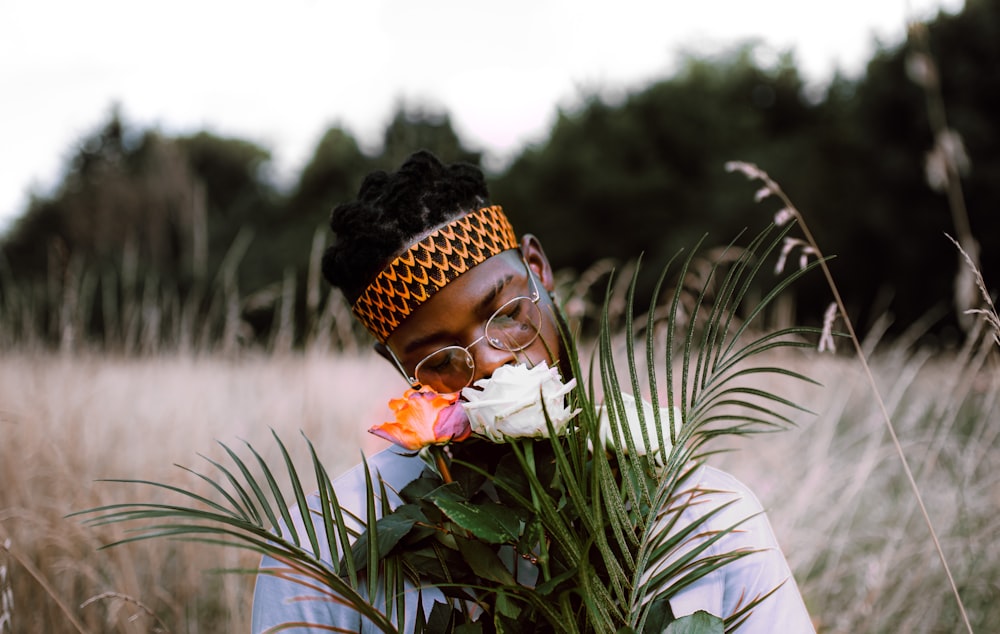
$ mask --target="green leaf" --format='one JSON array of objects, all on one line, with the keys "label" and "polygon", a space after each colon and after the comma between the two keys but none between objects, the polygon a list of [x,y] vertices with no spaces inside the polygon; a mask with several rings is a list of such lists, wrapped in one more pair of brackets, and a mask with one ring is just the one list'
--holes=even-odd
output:
[{"label": "green leaf", "polygon": [[[377,520],[375,533],[377,541],[377,550],[380,558],[385,557],[396,544],[408,534],[417,522],[426,521],[423,514],[416,505],[402,505],[393,512]],[[369,554],[368,543],[372,531],[366,531],[358,537],[352,547],[352,554],[356,568],[361,569],[367,567]]]},{"label": "green leaf", "polygon": [[526,631],[526,627],[524,618],[511,618],[501,614],[495,614],[493,624],[497,634],[522,634]]},{"label": "green leaf", "polygon": [[457,611],[449,605],[441,602],[435,601],[434,605],[428,618],[426,627],[426,631],[431,632],[447,632],[452,631]]},{"label": "green leaf", "polygon": [[704,611],[698,611],[693,614],[679,618],[671,623],[663,632],[663,634],[725,634],[724,624],[723,620]]},{"label": "green leaf", "polygon": [[530,498],[530,485],[516,457],[509,453],[500,460],[493,478],[497,484],[499,500],[503,503],[517,506],[517,499],[507,492],[514,491],[521,499]]},{"label": "green leaf", "polygon": [[497,593],[495,604],[495,613],[497,617],[503,617],[516,621],[521,615],[522,609],[520,604],[512,600],[509,594],[501,591]]},{"label": "green leaf", "polygon": [[526,524],[517,546],[518,553],[536,553],[536,557],[540,561],[544,555],[540,551],[543,540],[545,537],[544,528],[540,519],[536,516],[530,519]]},{"label": "green leaf", "polygon": [[446,498],[433,498],[435,505],[460,527],[470,532],[476,537],[492,544],[502,544],[516,541],[519,531],[519,521],[516,514],[507,507],[494,503],[474,504],[463,501],[458,501]]},{"label": "green leaf", "polygon": [[475,574],[487,580],[511,586],[516,585],[516,581],[495,551],[485,544],[476,540],[463,538],[456,536],[456,543],[464,559]]},{"label": "green leaf", "polygon": [[430,475],[428,471],[424,471],[421,476],[413,480],[401,489],[399,494],[402,500],[409,502],[415,502],[422,499],[435,489],[442,485],[440,478],[435,475]]},{"label": "green leaf", "polygon": [[536,590],[540,595],[545,596],[550,594],[556,590],[559,586],[561,584],[577,575],[578,571],[575,569],[570,569],[536,586]]},{"label": "green leaf", "polygon": [[643,628],[644,632],[661,632],[668,631],[668,626],[675,621],[669,600],[666,596],[660,595],[655,598],[649,607],[644,621]]}]

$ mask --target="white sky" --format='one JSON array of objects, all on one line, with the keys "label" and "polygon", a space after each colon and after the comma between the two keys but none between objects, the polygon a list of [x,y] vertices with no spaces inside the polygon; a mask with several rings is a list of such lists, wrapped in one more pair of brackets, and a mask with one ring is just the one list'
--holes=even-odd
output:
[{"label": "white sky", "polygon": [[29,190],[44,193],[55,184],[74,143],[105,120],[112,103],[120,103],[125,119],[141,126],[155,125],[171,134],[207,130],[255,141],[271,149],[279,174],[294,174],[311,154],[322,133],[333,124],[343,125],[368,147],[374,147],[399,99],[445,108],[462,139],[501,162],[526,144],[543,138],[560,107],[570,108],[582,89],[633,90],[670,73],[678,50],[712,53],[747,38],[759,38],[773,51],[794,49],[799,67],[812,82],[823,83],[837,67],[853,77],[861,73],[877,41],[893,46],[902,40],[906,19],[960,10],[964,0],[630,0],[508,0],[500,4],[473,0],[177,0],[157,3],[139,0],[0,0],[0,232],[26,207]]}]

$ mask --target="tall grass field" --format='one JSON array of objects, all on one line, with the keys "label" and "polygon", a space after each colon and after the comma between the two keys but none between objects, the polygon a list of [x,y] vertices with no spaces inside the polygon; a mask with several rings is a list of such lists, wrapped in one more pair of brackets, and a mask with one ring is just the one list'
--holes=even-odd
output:
[{"label": "tall grass field", "polygon": [[[100,546],[125,535],[121,526],[86,528],[69,512],[111,503],[170,499],[154,490],[99,479],[144,479],[207,492],[208,486],[175,464],[211,473],[207,459],[225,461],[224,443],[246,457],[248,442],[269,462],[282,463],[272,432],[281,438],[303,469],[310,463],[303,434],[313,441],[333,475],[385,445],[365,432],[389,413],[384,403],[404,386],[391,368],[373,354],[269,354],[238,356],[171,354],[143,357],[9,353],[0,358],[0,540],[0,632],[248,632],[253,576],[216,571],[254,567],[255,557],[232,549],[159,539],[99,551]],[[779,389],[816,414],[798,416],[795,429],[741,440],[711,461],[749,483],[763,502],[820,632],[954,632],[962,629],[956,604],[924,523],[872,402],[871,389],[851,357],[802,352],[785,353],[775,361],[822,381],[823,387],[790,384]],[[873,369],[976,632],[998,631],[1000,606],[1000,374],[981,351],[932,356],[902,342],[872,353]]]}]

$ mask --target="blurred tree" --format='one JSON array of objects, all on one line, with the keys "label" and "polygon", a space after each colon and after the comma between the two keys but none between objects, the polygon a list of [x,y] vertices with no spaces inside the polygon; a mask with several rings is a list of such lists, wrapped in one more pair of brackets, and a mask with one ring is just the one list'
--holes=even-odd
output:
[{"label": "blurred tree", "polygon": [[262,285],[268,281],[275,289],[288,275],[295,291],[294,319],[299,340],[305,332],[307,320],[312,319],[322,297],[328,289],[319,283],[317,258],[331,238],[328,226],[330,212],[335,205],[355,196],[364,176],[375,167],[373,160],[361,152],[355,139],[347,131],[333,126],[324,133],[290,193],[282,212],[270,217],[265,230],[266,240],[256,242],[247,256],[261,272],[261,284],[253,290],[260,291],[247,307],[248,317],[258,332],[268,332],[273,328],[279,296]]},{"label": "blurred tree", "polygon": [[259,241],[266,238],[266,229],[274,218],[281,214],[284,201],[273,182],[269,171],[271,158],[269,151],[253,143],[239,139],[218,137],[205,131],[176,140],[198,182],[202,184],[200,191],[206,219],[208,254],[207,270],[215,271],[231,248],[239,233],[252,238],[251,250],[239,267],[239,277],[243,288],[254,288],[271,281],[274,276],[273,265],[260,257]]},{"label": "blurred tree", "polygon": [[25,213],[5,239],[4,251],[15,274],[25,279],[45,274],[51,261],[47,255],[48,247],[58,242],[58,252],[100,264],[118,261],[125,245],[141,253],[148,267],[170,270],[184,253],[192,223],[190,205],[195,179],[176,144],[154,132],[140,132],[129,129],[116,107],[106,122],[82,140],[69,162],[63,182],[52,198],[34,197]]},{"label": "blurred tree", "polygon": [[[925,94],[906,72],[913,47],[907,44],[893,50],[880,50],[869,64],[846,114],[856,130],[848,144],[852,158],[850,164],[837,166],[838,173],[850,179],[842,192],[845,203],[838,218],[844,229],[831,233],[830,250],[851,257],[850,291],[861,313],[877,295],[891,295],[891,311],[903,326],[911,323],[933,310],[950,306],[958,264],[954,247],[942,234],[956,232],[945,195],[932,191],[926,180],[925,158],[934,145]],[[942,14],[928,25],[930,48],[938,70],[949,124],[964,140],[972,167],[963,184],[972,231],[982,248],[982,270],[988,283],[1000,284],[1000,221],[994,211],[1000,196],[1000,159],[994,150],[1000,140],[996,113],[1000,111],[1000,3],[969,0],[962,12],[954,16]],[[941,324],[946,334],[955,328],[955,314],[949,314]]]},{"label": "blurred tree", "polygon": [[[47,313],[37,317],[50,325],[42,328],[53,334],[65,293],[79,293],[88,288],[89,304],[77,307],[77,319],[99,331],[119,316],[109,314],[109,307],[134,309],[139,301],[152,302],[163,292],[182,304],[193,289],[202,294],[241,228],[252,234],[254,226],[277,210],[278,195],[266,178],[267,152],[245,141],[223,139],[204,133],[184,138],[168,138],[153,130],[138,130],[127,124],[116,106],[106,121],[80,141],[66,166],[62,183],[50,197],[35,196],[22,216],[2,242],[2,253],[11,273],[3,279],[12,279],[25,288],[41,283],[49,287]],[[239,274],[262,274],[245,266]],[[247,287],[261,282],[256,279],[246,281]]]},{"label": "blurred tree", "polygon": [[410,154],[421,149],[429,150],[446,162],[462,161],[478,165],[481,161],[481,153],[467,150],[452,127],[449,114],[425,108],[408,106],[405,102],[400,102],[383,135],[383,147],[377,162],[382,169],[396,170]]},{"label": "blurred tree", "polygon": [[[804,85],[789,55],[767,68],[757,63],[752,42],[716,59],[689,58],[678,74],[625,97],[619,106],[591,95],[577,111],[561,113],[548,141],[519,155],[505,173],[493,177],[492,192],[522,228],[539,234],[556,265],[582,269],[598,257],[630,258],[644,251],[647,276],[641,280],[643,295],[667,258],[708,232],[707,245],[725,243],[745,227],[757,227],[775,210],[772,203],[752,204],[752,189],[721,169],[725,161],[735,159],[757,163],[779,181],[808,219],[825,252],[842,256],[831,262],[852,313],[862,327],[889,310],[898,320],[897,330],[950,303],[956,268],[955,249],[941,234],[954,230],[944,195],[932,192],[925,182],[924,157],[933,146],[924,94],[905,74],[906,47],[878,50],[864,77],[855,82],[837,75],[822,94]],[[973,168],[964,183],[973,232],[983,245],[983,271],[988,281],[1000,279],[1000,226],[990,210],[1000,198],[1000,161],[991,150],[998,141],[996,112],[1000,111],[1000,3],[970,0],[963,12],[953,16],[942,14],[929,25],[930,41],[941,70],[942,87],[951,125],[965,140]],[[819,277],[798,287],[804,318],[817,321],[830,294]],[[936,327],[947,332],[955,323],[950,317]]]},{"label": "blurred tree", "polygon": [[753,219],[750,197],[722,167],[727,160],[753,160],[794,181],[804,172],[807,141],[831,118],[822,104],[814,104],[804,98],[804,86],[790,56],[783,56],[773,68],[763,69],[754,62],[754,47],[749,44],[718,60],[689,58],[679,74],[626,97],[621,105],[610,105],[598,97],[589,97],[578,112],[561,114],[547,143],[522,154],[492,185],[495,200],[501,200],[521,228],[538,233],[556,265],[584,269],[597,257],[631,258],[645,252],[645,274],[641,279],[640,297],[648,295],[652,281],[673,254],[694,245],[705,231],[709,232],[708,245],[725,244],[747,226],[760,227],[761,219]]},{"label": "blurred tree", "polygon": [[361,152],[355,139],[347,132],[336,126],[326,131],[320,140],[310,160],[305,166],[287,204],[286,220],[306,216],[321,217],[324,223],[333,206],[354,196],[364,175],[370,170],[372,161]]},{"label": "blurred tree", "polygon": [[205,131],[176,139],[195,175],[206,183],[207,204],[211,214],[232,220],[254,218],[261,214],[275,211],[275,191],[269,172],[271,158],[269,151],[253,143],[240,139],[219,137]]},{"label": "blurred tree", "polygon": [[[777,179],[804,213],[826,252],[842,256],[832,264],[851,311],[861,325],[889,310],[906,326],[937,305],[948,306],[957,265],[953,247],[940,234],[953,230],[946,199],[925,183],[924,158],[933,145],[924,94],[907,76],[908,47],[878,50],[860,81],[836,77],[822,94],[804,83],[790,54],[762,65],[751,42],[716,58],[688,58],[675,75],[611,102],[596,94],[584,96],[578,109],[561,113],[546,142],[522,152],[504,173],[490,175],[493,198],[504,206],[520,230],[539,234],[555,266],[582,270],[601,257],[628,259],[645,252],[645,276],[640,279],[640,298],[668,258],[708,233],[707,245],[725,244],[746,227],[759,228],[776,209],[772,203],[753,204],[753,186],[722,170],[726,160],[755,162]],[[318,294],[314,263],[318,240],[328,240],[327,217],[333,206],[354,196],[364,175],[373,169],[395,169],[413,150],[429,149],[446,161],[481,163],[481,154],[466,148],[446,113],[400,103],[385,128],[381,150],[369,157],[345,129],[327,129],[291,191],[283,195],[271,180],[269,151],[252,143],[205,133],[176,137],[128,126],[117,109],[74,147],[61,184],[51,196],[37,196],[1,242],[0,283],[60,280],[73,267],[112,268],[139,280],[146,272],[184,292],[213,283],[227,254],[247,249],[227,284],[248,295],[239,310],[273,314],[276,299],[291,282],[314,299],[297,299],[300,320]],[[1000,141],[995,113],[1000,111],[1000,2],[968,0],[961,14],[938,16],[928,27],[930,49],[937,63],[949,125],[962,136],[973,166],[963,182],[973,232],[982,245],[982,264],[987,283],[1000,284],[1000,221],[992,211],[1000,197],[1000,159],[992,149]],[[798,287],[803,315],[818,321],[829,295],[821,279]],[[265,334],[269,320],[253,322]]]}]

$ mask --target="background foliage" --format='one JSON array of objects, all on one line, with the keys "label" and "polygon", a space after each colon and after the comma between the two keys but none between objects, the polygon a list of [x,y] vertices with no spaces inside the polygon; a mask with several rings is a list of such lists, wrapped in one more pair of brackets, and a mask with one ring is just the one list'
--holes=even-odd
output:
[{"label": "background foliage", "polygon": [[[768,170],[808,214],[826,252],[843,256],[833,264],[850,309],[860,325],[888,312],[904,325],[945,308],[958,267],[953,247],[941,234],[953,230],[945,196],[925,184],[923,160],[933,143],[923,92],[907,75],[907,47],[879,50],[859,80],[836,77],[822,93],[806,85],[789,55],[773,64],[761,64],[748,44],[716,58],[690,58],[679,72],[616,100],[590,95],[577,110],[561,113],[547,140],[522,152],[503,171],[489,174],[494,200],[504,205],[518,229],[538,234],[556,268],[582,271],[598,257],[631,258],[643,251],[649,271],[659,271],[666,259],[707,231],[709,244],[726,242],[746,226],[760,226],[745,188],[721,168],[728,159],[750,160]],[[377,152],[364,152],[349,130],[333,127],[318,140],[313,156],[290,186],[280,187],[272,174],[268,148],[206,132],[179,137],[133,126],[118,107],[73,147],[61,184],[50,194],[35,196],[18,222],[0,241],[0,310],[6,325],[2,344],[32,340],[47,346],[93,343],[113,348],[154,347],[165,339],[196,339],[226,347],[246,342],[299,344],[313,331],[308,315],[325,305],[330,323],[338,321],[332,296],[323,301],[314,261],[328,236],[326,220],[332,206],[353,196],[364,174],[374,168],[395,168],[410,151],[428,147],[446,160],[482,161],[455,132],[446,113],[423,111],[400,103]],[[994,211],[1000,196],[997,113],[1000,109],[1000,4],[983,0],[969,0],[961,15],[942,15],[929,25],[930,48],[939,65],[950,125],[962,135],[973,166],[963,182],[973,232],[981,242],[984,278],[1000,279],[1000,217]],[[829,296],[820,282],[800,288],[799,311],[818,318]],[[956,339],[955,316],[937,320],[933,335],[944,343]],[[73,320],[67,318],[67,303],[76,308]],[[134,315],[113,308],[134,305]]]}]

